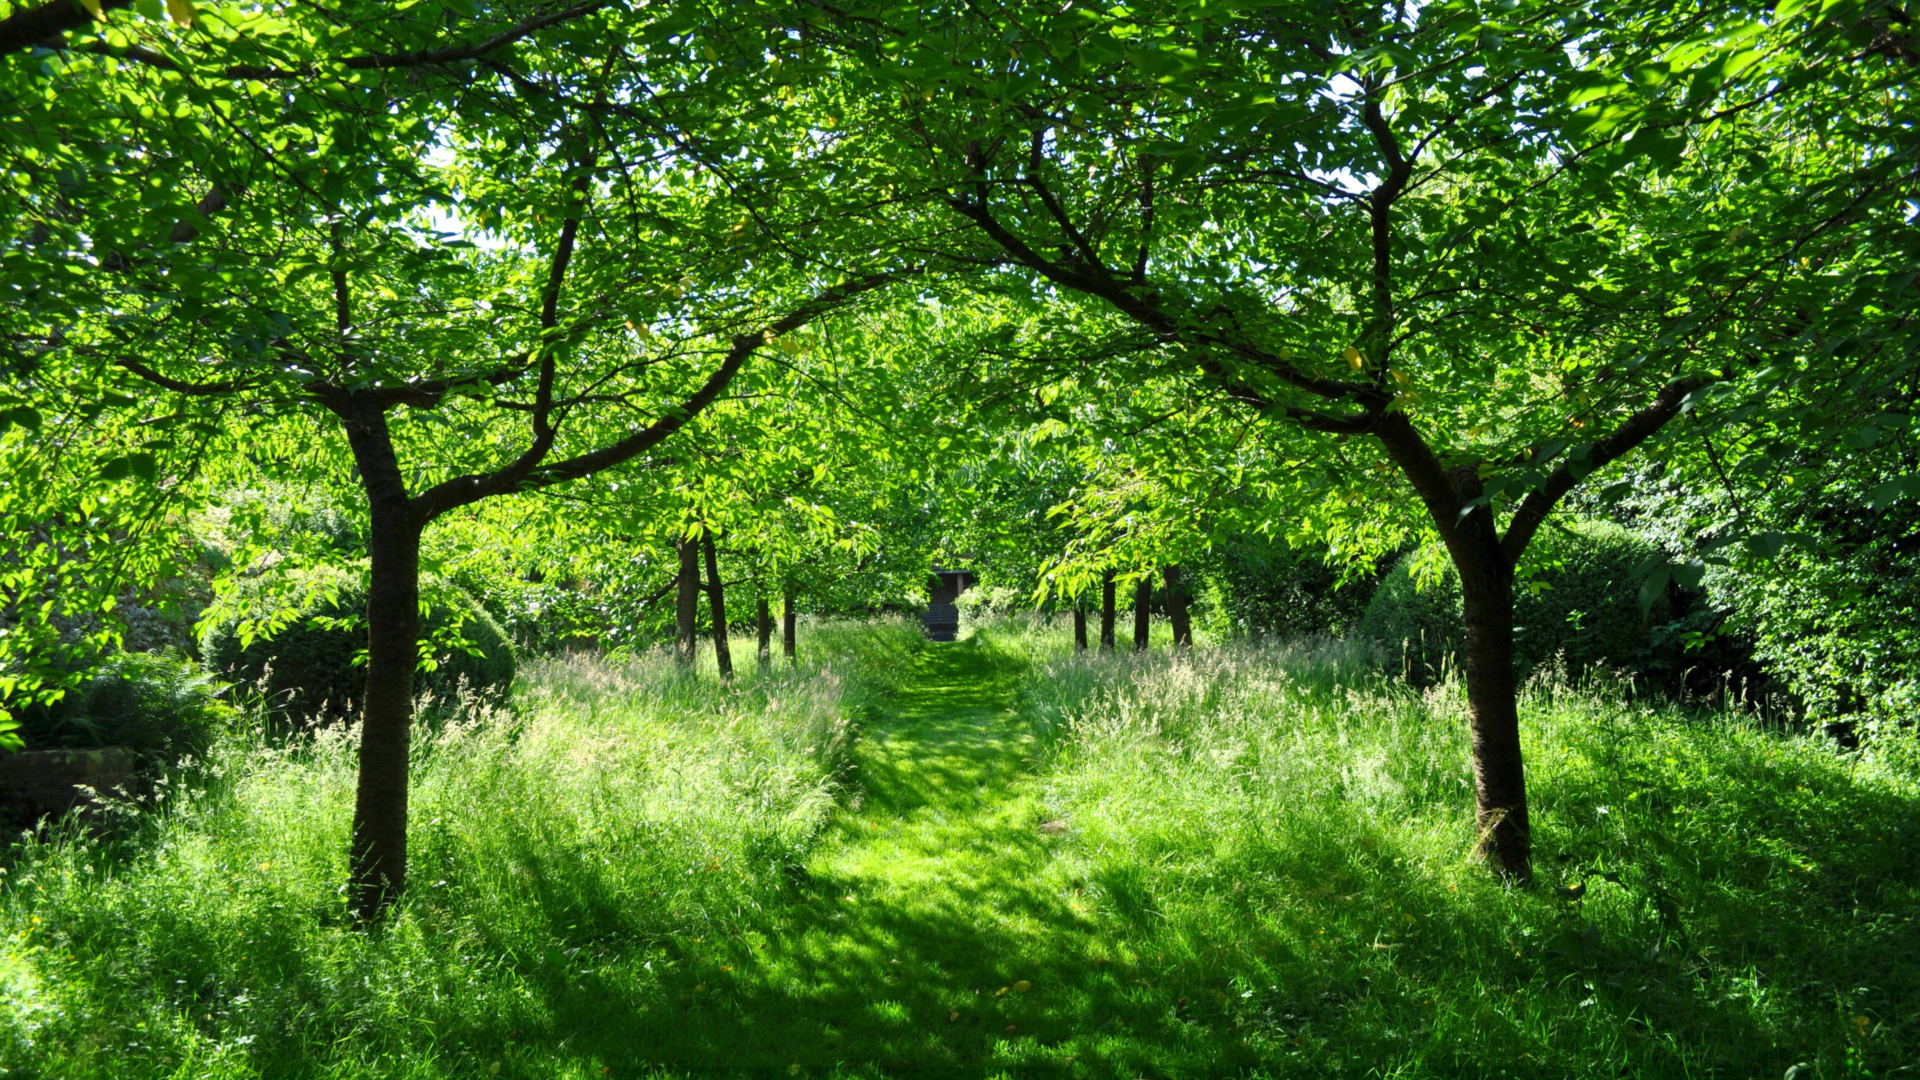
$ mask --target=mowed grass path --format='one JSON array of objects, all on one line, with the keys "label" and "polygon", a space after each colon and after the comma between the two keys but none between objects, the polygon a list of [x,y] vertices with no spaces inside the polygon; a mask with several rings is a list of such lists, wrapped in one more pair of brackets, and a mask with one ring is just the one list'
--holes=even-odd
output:
[{"label": "mowed grass path", "polygon": [[916,677],[865,730],[855,750],[855,791],[811,861],[798,903],[771,916],[770,926],[722,948],[682,976],[691,986],[668,1017],[650,1016],[645,1024],[657,1038],[649,1063],[674,1069],[883,1074],[930,1069],[990,1074],[1004,1068],[1100,1075],[1114,1070],[1227,1063],[1233,1057],[1218,1031],[1184,1021],[1177,1000],[1136,969],[1136,959],[1103,937],[1057,831],[1046,828],[1032,733],[1013,708],[1021,668],[974,639],[923,650]]}]

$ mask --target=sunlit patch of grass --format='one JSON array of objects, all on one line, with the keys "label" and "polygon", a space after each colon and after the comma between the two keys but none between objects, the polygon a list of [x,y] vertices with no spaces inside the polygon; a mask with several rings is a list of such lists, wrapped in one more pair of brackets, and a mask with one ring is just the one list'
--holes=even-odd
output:
[{"label": "sunlit patch of grass", "polygon": [[968,641],[927,646],[908,622],[807,627],[800,670],[759,670],[736,638],[737,680],[681,676],[666,659],[557,661],[530,667],[515,710],[424,728],[416,765],[412,891],[390,925],[368,934],[351,926],[340,887],[352,774],[350,742],[338,732],[292,747],[230,741],[200,783],[109,841],[68,833],[14,851],[0,908],[0,1062],[16,1074],[56,1076],[600,1077],[701,1075],[894,1076],[928,1070],[977,1076],[1751,1076],[1814,1063],[1823,1075],[1887,1075],[1919,1048],[1917,784],[1898,754],[1843,756],[1822,743],[1757,730],[1735,718],[1625,705],[1618,687],[1537,682],[1524,703],[1540,881],[1507,888],[1472,861],[1465,716],[1457,685],[1416,692],[1382,678],[1365,651],[1331,642],[1075,657],[1062,620],[983,620]]},{"label": "sunlit patch of grass", "polygon": [[1536,682],[1523,703],[1539,878],[1532,889],[1506,888],[1473,862],[1463,694],[1452,684],[1422,694],[1368,674],[1363,655],[1334,644],[1204,650],[1187,659],[1063,659],[1034,669],[1024,692],[1054,761],[1048,802],[1065,821],[1090,891],[1143,979],[1181,1000],[1186,1021],[1235,1038],[1241,1061],[1292,1074],[1465,1075],[1778,1075],[1803,1060],[1834,1076],[1920,1061],[1919,788],[1912,774],[1877,760],[1838,755],[1827,742],[1760,731],[1740,717],[1623,705],[1619,687]]},{"label": "sunlit patch of grass", "polygon": [[236,735],[192,774],[196,781],[106,840],[70,828],[17,846],[7,862],[0,904],[0,1065],[17,1075],[126,1077],[152,1075],[481,1075],[497,1061],[508,1075],[599,1074],[598,1043],[634,1018],[708,1007],[724,997],[731,974],[712,946],[741,939],[788,897],[844,783],[853,728],[920,645],[913,627],[891,623],[809,635],[803,669],[755,672],[751,653],[733,685],[681,675],[664,656],[615,663],[580,657],[530,665],[513,712],[478,710],[417,732],[411,805],[409,892],[387,926],[366,934],[352,926],[342,886],[354,773],[352,733],[335,729],[287,746]]}]

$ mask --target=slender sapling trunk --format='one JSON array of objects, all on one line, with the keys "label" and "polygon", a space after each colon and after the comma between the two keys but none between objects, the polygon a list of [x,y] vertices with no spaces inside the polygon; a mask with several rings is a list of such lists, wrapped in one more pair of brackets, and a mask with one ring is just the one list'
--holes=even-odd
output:
[{"label": "slender sapling trunk", "polygon": [[794,598],[791,593],[786,593],[783,598],[782,624],[783,644],[783,654],[791,666],[797,665],[796,642],[796,618]]},{"label": "slender sapling trunk", "polygon": [[1088,648],[1087,625],[1086,614],[1080,602],[1076,600],[1072,611],[1073,629],[1075,649],[1077,653],[1085,653]]},{"label": "slender sapling trunk", "polygon": [[693,668],[696,657],[696,628],[700,587],[697,543],[690,538],[683,537],[676,542],[679,564],[676,606],[676,661],[680,667],[690,672]]},{"label": "slender sapling trunk", "polygon": [[702,539],[707,577],[716,665],[720,678],[730,679],[733,673],[727,624],[724,606],[724,588],[718,569],[715,542],[711,530],[703,528]]},{"label": "slender sapling trunk", "polygon": [[772,625],[769,602],[764,595],[757,599],[756,619],[757,641],[757,656],[758,666],[763,670],[769,667],[771,659],[770,644]]},{"label": "slender sapling trunk", "polygon": [[1133,608],[1134,622],[1133,649],[1136,653],[1147,651],[1150,644],[1150,610],[1152,591],[1152,583],[1150,578],[1143,577],[1136,585]]},{"label": "slender sapling trunk", "polygon": [[1115,648],[1116,596],[1114,571],[1108,569],[1103,577],[1100,619],[1100,640],[1099,647],[1102,652],[1112,652]]},{"label": "slender sapling trunk", "polygon": [[1183,588],[1181,570],[1177,565],[1169,565],[1164,570],[1164,601],[1173,634],[1175,649],[1190,649],[1193,643],[1186,595]]}]

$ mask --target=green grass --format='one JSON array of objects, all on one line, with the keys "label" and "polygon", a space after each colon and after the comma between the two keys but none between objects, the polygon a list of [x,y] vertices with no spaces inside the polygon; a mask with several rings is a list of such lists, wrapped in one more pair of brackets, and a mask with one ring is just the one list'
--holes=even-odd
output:
[{"label": "green grass", "polygon": [[336,734],[290,749],[230,738],[198,776],[100,841],[71,832],[15,850],[0,903],[0,1064],[18,1076],[600,1077],[698,1073],[1391,1076],[1776,1076],[1804,1061],[1820,1076],[1886,1076],[1920,1058],[1919,786],[1901,745],[1850,756],[1723,718],[1623,705],[1617,688],[1536,684],[1525,702],[1541,881],[1532,889],[1504,888],[1471,862],[1461,693],[1449,685],[1419,695],[1379,679],[1362,654],[1340,645],[1206,648],[1191,657],[1072,657],[1064,625],[989,620],[959,644],[924,646],[905,623],[815,628],[803,671],[744,672],[731,688],[681,678],[662,662],[555,662],[528,672],[513,714],[482,714],[423,739],[415,770],[412,890],[389,926],[369,935],[351,928],[339,888],[352,772],[348,741]]}]

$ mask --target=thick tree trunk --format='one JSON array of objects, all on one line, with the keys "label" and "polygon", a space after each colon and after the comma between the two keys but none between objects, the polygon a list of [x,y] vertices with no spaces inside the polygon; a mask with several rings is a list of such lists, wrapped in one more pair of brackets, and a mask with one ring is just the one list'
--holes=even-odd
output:
[{"label": "thick tree trunk", "polygon": [[1485,491],[1475,466],[1444,467],[1401,412],[1382,416],[1373,432],[1399,465],[1426,506],[1461,581],[1463,600],[1463,665],[1467,686],[1472,762],[1475,784],[1478,852],[1511,881],[1530,879],[1530,839],[1513,661],[1513,562],[1525,545],[1525,535],[1504,546],[1489,508],[1476,504]]},{"label": "thick tree trunk", "polygon": [[344,417],[370,505],[368,620],[368,649],[355,806],[349,850],[349,886],[355,915],[366,922],[377,919],[404,891],[407,841],[409,743],[419,632],[419,556],[423,524],[409,503],[382,412],[369,405]]},{"label": "thick tree trunk", "polygon": [[1152,589],[1151,578],[1143,578],[1136,584],[1133,608],[1133,649],[1136,653],[1147,651],[1150,645],[1150,625]]},{"label": "thick tree trunk", "polygon": [[1164,568],[1165,598],[1164,602],[1173,633],[1175,649],[1190,649],[1193,645],[1187,599],[1183,588],[1181,570],[1176,564]]},{"label": "thick tree trunk", "polygon": [[729,635],[724,606],[723,584],[718,569],[715,542],[711,530],[703,529],[702,538],[707,576],[713,639],[718,673],[721,679],[730,679],[733,673],[730,650]]},{"label": "thick tree trunk", "polygon": [[783,598],[782,624],[783,644],[783,655],[791,665],[797,665],[796,640],[796,618],[794,596],[789,592]]},{"label": "thick tree trunk", "polygon": [[676,602],[676,660],[681,668],[691,671],[696,660],[696,629],[699,593],[698,546],[691,538],[682,538],[675,543],[679,560],[678,587]]},{"label": "thick tree trunk", "polygon": [[1455,561],[1462,580],[1464,635],[1463,667],[1467,685],[1480,854],[1509,878],[1522,881],[1530,878],[1530,839],[1513,658],[1513,576],[1496,547],[1490,547],[1483,558]]},{"label": "thick tree trunk", "polygon": [[757,659],[759,667],[764,669],[770,666],[771,656],[770,645],[772,626],[769,601],[762,595],[757,601],[756,618],[757,642]]},{"label": "thick tree trunk", "polygon": [[1100,615],[1100,640],[1099,647],[1102,652],[1111,652],[1115,650],[1116,590],[1113,571],[1109,570],[1104,573],[1102,588],[1102,603]]},{"label": "thick tree trunk", "polygon": [[1072,612],[1075,649],[1077,653],[1085,653],[1088,648],[1087,623],[1086,612],[1076,599]]}]

